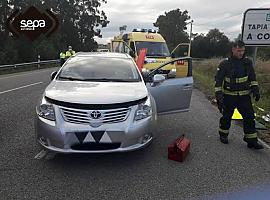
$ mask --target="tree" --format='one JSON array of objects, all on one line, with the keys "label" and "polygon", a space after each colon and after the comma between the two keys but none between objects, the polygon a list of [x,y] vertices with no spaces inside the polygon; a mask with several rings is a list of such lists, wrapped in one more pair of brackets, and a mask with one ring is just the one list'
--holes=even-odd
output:
[{"label": "tree", "polygon": [[187,23],[186,21],[190,19],[190,16],[188,15],[188,11],[180,11],[180,9],[176,9],[168,12],[169,13],[165,12],[165,15],[161,15],[159,16],[154,24],[155,27],[158,27],[160,33],[165,39],[167,43],[170,50],[174,49],[180,42],[187,42],[188,40],[188,34],[185,32]]},{"label": "tree", "polygon": [[217,29],[211,29],[206,35],[206,36],[202,34],[196,36],[193,41],[192,44],[192,57],[203,58],[222,57],[227,57],[230,52],[231,43],[228,38],[228,37],[224,35],[225,34],[221,32]]},{"label": "tree", "polygon": [[228,37],[224,35],[225,34],[219,31],[219,30],[215,28],[216,29],[211,29],[206,36],[208,38],[210,47],[209,51],[210,55],[210,57],[221,57],[228,54],[230,50],[230,45]]},{"label": "tree", "polygon": [[9,15],[11,14],[12,10],[10,5],[8,1],[9,0],[0,0],[0,44],[4,44],[2,43],[7,39],[9,31],[7,30],[6,26],[6,22]]},{"label": "tree", "polygon": [[[75,51],[90,51],[97,48],[97,44],[93,38],[95,36],[101,36],[100,29],[107,26],[109,22],[104,12],[100,10],[101,3],[106,3],[106,0],[90,0],[92,1],[84,0],[0,0],[0,43],[3,48],[0,53],[5,58],[1,58],[0,64],[9,64],[20,62],[26,62],[36,60],[39,53],[42,59],[58,58],[59,51],[66,50],[68,45],[71,45]],[[11,35],[9,33],[5,26],[7,16],[10,16],[15,9],[19,9],[23,11],[31,6],[35,6],[39,10],[44,12],[48,8],[54,13],[55,13],[59,21],[59,26],[57,31],[48,38],[41,36],[33,42],[23,37],[17,39]],[[11,51],[11,47],[7,45],[9,40],[12,40],[12,47],[17,51]],[[12,56],[12,59],[6,58],[13,53],[18,55]],[[7,49],[11,53],[5,53]]]},{"label": "tree", "polygon": [[210,56],[209,51],[210,53],[210,44],[208,38],[206,37],[202,34],[195,36],[193,41],[192,43],[191,52],[191,56],[197,58],[209,58]]}]

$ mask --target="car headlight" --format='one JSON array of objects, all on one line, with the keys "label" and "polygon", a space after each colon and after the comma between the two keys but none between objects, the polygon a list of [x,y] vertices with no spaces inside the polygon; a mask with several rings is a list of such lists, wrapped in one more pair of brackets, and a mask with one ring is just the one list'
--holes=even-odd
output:
[{"label": "car headlight", "polygon": [[46,101],[44,97],[43,97],[41,101],[37,107],[36,106],[36,111],[39,116],[46,119],[50,120],[55,121],[55,114],[54,110],[53,105]]},{"label": "car headlight", "polygon": [[142,72],[147,72],[148,74],[149,70],[145,68],[144,68],[142,68]]},{"label": "car headlight", "polygon": [[172,71],[170,72],[176,73],[176,69],[174,68],[170,70]]},{"label": "car headlight", "polygon": [[152,115],[152,109],[150,99],[150,97],[148,97],[146,101],[138,105],[138,109],[136,111],[134,120],[137,121],[148,117]]}]

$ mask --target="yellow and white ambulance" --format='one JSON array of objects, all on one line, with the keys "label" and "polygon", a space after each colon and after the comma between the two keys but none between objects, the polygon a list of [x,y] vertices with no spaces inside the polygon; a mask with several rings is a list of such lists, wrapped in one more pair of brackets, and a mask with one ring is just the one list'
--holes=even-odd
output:
[{"label": "yellow and white ambulance", "polygon": [[[131,33],[120,34],[114,37],[110,44],[110,51],[115,52],[128,53],[137,61],[139,54],[142,49],[146,49],[146,55],[142,71],[151,71],[156,68],[161,64],[172,60],[179,57],[190,57],[190,43],[182,43],[178,44],[176,48],[170,53],[165,40],[161,35],[154,30],[150,29],[133,29]],[[179,60],[173,64],[169,64],[160,71],[160,73],[168,75],[168,77],[188,77],[188,62],[183,60]]]}]

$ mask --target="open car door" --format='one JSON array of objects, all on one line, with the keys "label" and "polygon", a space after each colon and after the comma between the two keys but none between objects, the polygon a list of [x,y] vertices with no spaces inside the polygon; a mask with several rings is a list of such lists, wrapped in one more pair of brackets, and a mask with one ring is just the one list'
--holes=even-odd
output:
[{"label": "open car door", "polygon": [[[159,67],[146,76],[145,81],[146,79],[146,86],[149,91],[154,98],[157,106],[157,111],[159,115],[189,111],[192,92],[193,85],[192,68],[192,58],[188,57],[184,57],[182,58],[178,58],[163,64]],[[158,73],[159,69],[161,69],[165,66],[169,64],[174,63],[181,60],[188,60],[188,72],[186,77],[177,78],[169,78],[160,83],[156,84],[153,81],[153,77]]]},{"label": "open car door", "polygon": [[190,43],[180,43],[172,50],[171,55],[174,54],[175,57],[190,57],[190,49],[191,51]]},{"label": "open car door", "polygon": [[[191,51],[190,43],[179,43],[171,53],[171,56],[174,58],[189,57],[190,55],[190,49]],[[176,71],[176,77],[186,77],[188,72],[188,60],[180,60],[175,63]]]}]

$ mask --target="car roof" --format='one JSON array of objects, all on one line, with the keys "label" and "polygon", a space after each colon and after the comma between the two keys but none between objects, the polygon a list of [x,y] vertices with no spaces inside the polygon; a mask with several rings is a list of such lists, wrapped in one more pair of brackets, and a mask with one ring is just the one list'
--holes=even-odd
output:
[{"label": "car roof", "polygon": [[75,54],[74,57],[95,57],[110,58],[132,58],[127,54],[122,53],[108,52],[79,52]]}]

